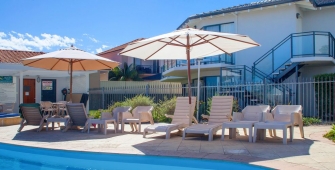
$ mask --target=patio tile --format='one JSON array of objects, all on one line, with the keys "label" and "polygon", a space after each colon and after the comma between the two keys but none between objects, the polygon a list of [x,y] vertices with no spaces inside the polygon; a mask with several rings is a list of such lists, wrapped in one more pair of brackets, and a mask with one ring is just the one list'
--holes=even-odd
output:
[{"label": "patio tile", "polygon": [[[306,139],[300,139],[299,133],[295,133],[295,138],[293,143],[289,141],[287,145],[283,145],[280,137],[282,133],[278,132],[278,138],[267,137],[265,141],[257,141],[257,143],[249,143],[241,130],[239,131],[242,135],[233,140],[228,139],[228,135],[223,142],[218,137],[213,141],[207,141],[207,136],[189,137],[183,141],[180,136],[172,135],[171,139],[165,140],[165,134],[152,134],[147,138],[143,138],[141,134],[125,133],[126,134],[116,133],[109,133],[105,135],[98,133],[94,130],[90,134],[82,133],[78,130],[70,130],[66,133],[62,133],[57,129],[54,131],[43,131],[39,133],[35,132],[36,128],[33,126],[27,126],[21,133],[17,133],[18,126],[0,127],[0,142],[29,146],[56,149],[97,152],[122,154],[152,155],[190,157],[208,159],[213,159],[233,161],[248,163],[266,166],[278,169],[306,169],[310,168],[319,169],[333,169],[335,157],[335,144],[325,142],[320,134],[330,129],[330,126],[315,126],[305,127],[305,133]],[[313,140],[308,136],[313,136]]]}]

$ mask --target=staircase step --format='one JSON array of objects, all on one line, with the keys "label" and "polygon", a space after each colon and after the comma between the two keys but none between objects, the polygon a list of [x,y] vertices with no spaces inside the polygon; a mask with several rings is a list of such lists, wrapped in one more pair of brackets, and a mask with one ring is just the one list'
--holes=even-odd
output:
[{"label": "staircase step", "polygon": [[285,66],[289,66],[293,64],[291,63],[286,63]]},{"label": "staircase step", "polygon": [[279,73],[275,72],[277,73],[271,73],[274,75],[279,75]]},{"label": "staircase step", "polygon": [[280,68],[279,71],[282,71],[286,69],[287,68]]}]

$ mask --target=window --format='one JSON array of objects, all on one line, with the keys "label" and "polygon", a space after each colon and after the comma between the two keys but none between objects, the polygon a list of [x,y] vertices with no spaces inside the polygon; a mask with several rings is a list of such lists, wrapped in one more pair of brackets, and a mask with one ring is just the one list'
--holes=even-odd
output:
[{"label": "window", "polygon": [[[209,31],[221,32],[230,33],[235,33],[235,27],[233,22],[229,23],[225,23],[216,25],[206,26],[205,25],[204,30]],[[222,63],[233,64],[235,63],[233,61],[234,55],[226,57],[228,56],[225,54],[222,55],[218,55],[209,57],[205,57],[203,60],[204,64]]]}]

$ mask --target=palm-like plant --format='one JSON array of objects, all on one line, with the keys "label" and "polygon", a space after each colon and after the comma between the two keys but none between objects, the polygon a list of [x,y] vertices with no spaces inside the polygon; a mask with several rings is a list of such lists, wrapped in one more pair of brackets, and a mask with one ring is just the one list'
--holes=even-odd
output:
[{"label": "palm-like plant", "polygon": [[137,71],[133,65],[133,64],[128,65],[127,63],[124,63],[123,68],[117,67],[116,67],[110,71],[109,72],[109,76],[108,74],[109,81],[140,81],[142,80],[139,76]]}]

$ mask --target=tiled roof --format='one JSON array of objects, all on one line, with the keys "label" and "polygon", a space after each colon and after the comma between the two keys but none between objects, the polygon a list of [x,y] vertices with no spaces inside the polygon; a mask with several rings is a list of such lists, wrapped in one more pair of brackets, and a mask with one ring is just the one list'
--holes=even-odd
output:
[{"label": "tiled roof", "polygon": [[23,59],[39,55],[44,54],[44,52],[39,52],[27,51],[9,50],[1,50],[0,48],[0,63],[21,63],[21,59]]},{"label": "tiled roof", "polygon": [[127,47],[128,44],[143,40],[146,38],[138,38],[140,39],[136,39],[132,41],[126,43],[110,49],[97,54],[95,55],[99,55],[97,56],[112,52],[119,51],[120,51]]},{"label": "tiled roof", "polygon": [[335,0],[310,0],[310,1],[314,6],[315,7],[321,7],[326,6],[335,5]]},{"label": "tiled roof", "polygon": [[[188,17],[177,29],[182,28],[182,26],[192,19],[198,19],[196,18],[206,17],[214,15],[218,15],[226,13],[236,12],[245,10],[258,8],[276,5],[293,2],[301,1],[303,0],[262,0],[262,1],[247,3],[249,4],[244,4],[236,6],[224,8],[217,10],[213,11],[205,12]],[[318,0],[321,1],[323,0]]]}]

